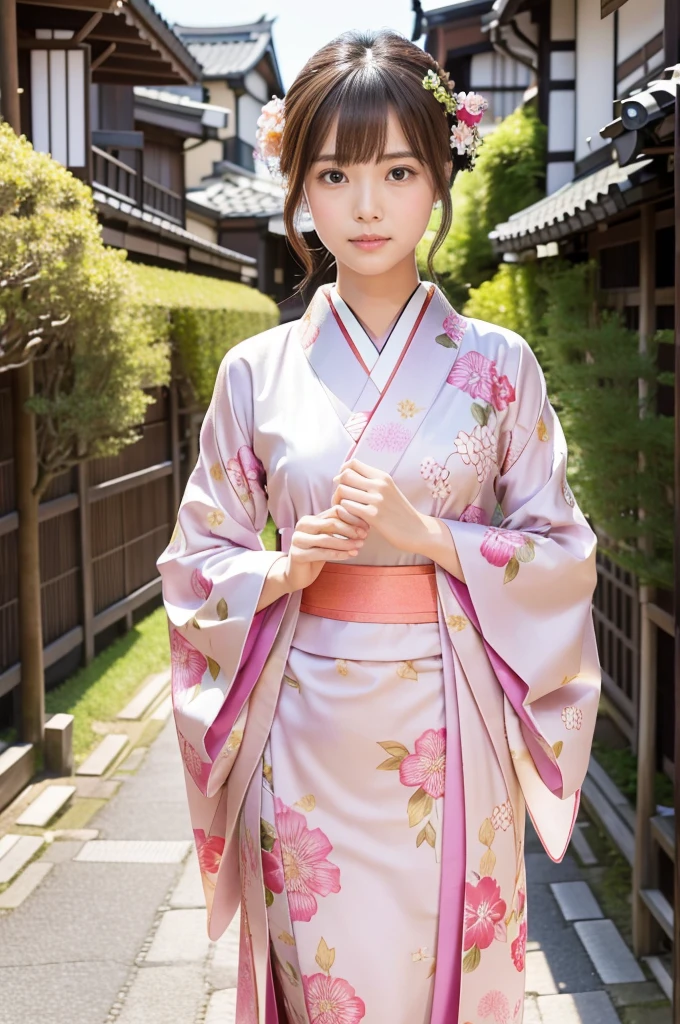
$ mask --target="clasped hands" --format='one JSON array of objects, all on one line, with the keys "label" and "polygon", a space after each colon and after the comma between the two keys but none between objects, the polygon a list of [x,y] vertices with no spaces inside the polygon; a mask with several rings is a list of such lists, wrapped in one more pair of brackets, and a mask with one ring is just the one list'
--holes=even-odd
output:
[{"label": "clasped hands", "polygon": [[370,530],[375,529],[392,545],[404,551],[426,553],[434,519],[417,511],[398,488],[389,474],[353,458],[343,464],[333,482],[337,484],[330,508],[316,515],[304,515],[296,524],[285,564],[275,566],[274,575],[281,573],[282,584],[288,592],[306,587],[316,579],[326,561],[343,561],[358,554]]}]

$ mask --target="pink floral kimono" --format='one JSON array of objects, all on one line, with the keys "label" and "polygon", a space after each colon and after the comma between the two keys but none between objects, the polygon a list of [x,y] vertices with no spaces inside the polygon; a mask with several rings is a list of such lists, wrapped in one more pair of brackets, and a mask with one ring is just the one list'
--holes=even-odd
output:
[{"label": "pink floral kimono", "polygon": [[[566,443],[533,351],[517,333],[455,313],[438,287],[422,281],[406,304],[380,352],[332,285],[319,288],[303,317],[238,344],[223,360],[200,436],[200,457],[186,487],[172,540],[159,560],[171,638],[174,711],[207,906],[209,935],[216,940],[241,907],[238,1024],[520,1024],[523,1014],[527,912],[524,849],[525,806],[550,857],[562,859],[572,832],[594,728],[600,681],[591,610],[596,542],[566,483]],[[452,532],[467,584],[435,565],[439,621],[410,623],[345,621],[300,611],[300,591],[255,613],[265,576],[279,553],[264,550],[259,536],[270,512],[286,551],[297,519],[330,507],[335,473],[350,455],[387,472],[417,509],[441,518]],[[373,529],[352,565],[432,566],[430,559],[396,550]]]}]

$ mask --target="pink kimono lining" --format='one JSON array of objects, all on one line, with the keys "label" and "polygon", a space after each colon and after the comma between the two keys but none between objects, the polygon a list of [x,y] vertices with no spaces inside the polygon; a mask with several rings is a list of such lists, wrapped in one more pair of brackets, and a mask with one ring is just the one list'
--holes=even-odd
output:
[{"label": "pink kimono lining", "polygon": [[553,794],[562,799],[563,779],[559,767],[554,765],[540,745],[536,727],[523,703],[528,691],[527,685],[507,664],[489,644],[482,633],[479,621],[470,596],[468,587],[450,574],[446,573],[451,588],[464,611],[481,637],[490,662],[499,681],[515,712],[520,719],[524,738],[541,778]]}]

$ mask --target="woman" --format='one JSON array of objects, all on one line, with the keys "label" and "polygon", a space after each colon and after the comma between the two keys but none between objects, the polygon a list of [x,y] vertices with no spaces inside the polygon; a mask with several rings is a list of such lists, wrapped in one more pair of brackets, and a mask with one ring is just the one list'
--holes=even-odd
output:
[{"label": "woman", "polygon": [[[159,561],[171,635],[175,716],[213,940],[242,908],[237,1022],[336,1024],[515,1024],[522,1021],[527,914],[523,840],[526,805],[550,857],[562,859],[573,828],[598,704],[599,676],[591,612],[596,542],[566,483],[566,444],[536,359],[525,340],[509,330],[459,315],[436,286],[418,280],[414,251],[437,199],[444,209],[433,251],[451,226],[451,176],[474,163],[483,98],[457,93],[430,56],[394,33],[342,36],[318,52],[302,70],[284,100],[267,104],[259,123],[263,156],[277,162],[287,184],[285,218],[289,237],[310,273],[315,264],[295,226],[299,209],[306,202],[320,238],[337,263],[337,282],[318,289],[303,317],[240,343],[224,357],[201,433],[200,456],[182,499],[175,536]],[[259,537],[269,510],[282,537],[282,552],[264,551]]]}]

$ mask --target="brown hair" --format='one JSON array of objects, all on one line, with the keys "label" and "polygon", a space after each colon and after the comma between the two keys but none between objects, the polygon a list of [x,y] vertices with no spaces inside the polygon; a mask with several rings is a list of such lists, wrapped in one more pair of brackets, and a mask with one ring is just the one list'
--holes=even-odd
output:
[{"label": "brown hair", "polygon": [[449,138],[453,120],[442,105],[423,87],[422,80],[430,69],[448,80],[433,57],[396,32],[382,30],[377,32],[345,32],[314,54],[300,71],[285,97],[285,128],[283,132],[280,167],[288,185],[284,208],[284,221],[287,237],[307,272],[299,289],[305,288],[316,275],[328,265],[328,253],[319,263],[296,227],[295,218],[303,196],[304,180],[309,168],[318,156],[334,117],[338,115],[335,151],[339,164],[365,163],[381,158],[385,150],[389,107],[393,108],[414,155],[431,173],[437,197],[442,203],[441,221],[428,255],[428,273],[434,277],[433,257],[449,231],[452,217],[450,187],[452,179],[446,174],[446,164],[453,159]]}]

